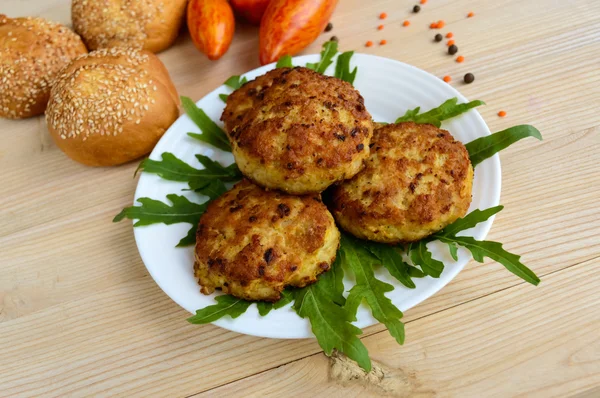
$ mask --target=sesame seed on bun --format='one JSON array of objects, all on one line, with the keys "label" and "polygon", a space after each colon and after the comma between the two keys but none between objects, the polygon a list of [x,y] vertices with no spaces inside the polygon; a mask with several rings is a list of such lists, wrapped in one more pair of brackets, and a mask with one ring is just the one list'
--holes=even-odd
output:
[{"label": "sesame seed on bun", "polygon": [[90,50],[115,47],[123,47],[148,50],[156,53],[168,48],[175,40],[178,34],[184,18],[187,0],[110,0],[73,0],[71,12],[74,29],[83,39]]},{"label": "sesame seed on bun", "polygon": [[58,72],[74,58],[88,51],[79,36],[65,26],[39,18],[10,18],[0,14],[0,117],[17,119],[35,116],[43,113],[47,105],[51,84]]},{"label": "sesame seed on bun", "polygon": [[149,153],[170,125],[177,119],[179,102],[176,91],[165,67],[155,55],[147,51],[117,48],[110,48],[91,52],[76,59],[61,72],[52,88],[46,116],[49,130],[58,147],[74,160],[90,166],[109,166],[121,164],[138,158]]}]

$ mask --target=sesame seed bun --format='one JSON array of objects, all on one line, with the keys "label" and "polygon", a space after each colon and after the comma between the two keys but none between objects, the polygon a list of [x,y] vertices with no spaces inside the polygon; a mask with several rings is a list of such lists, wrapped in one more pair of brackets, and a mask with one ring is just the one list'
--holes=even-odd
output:
[{"label": "sesame seed bun", "polygon": [[83,39],[90,50],[115,47],[123,47],[147,50],[156,53],[168,48],[176,39],[183,21],[188,0],[73,0],[71,12],[74,29]]},{"label": "sesame seed bun", "polygon": [[277,301],[285,286],[302,287],[317,281],[317,276],[328,270],[335,259],[340,239],[340,234],[330,213],[318,195],[294,196],[277,191],[267,191],[244,179],[223,195],[210,203],[199,224],[196,239],[194,272],[204,294],[210,294],[216,289],[247,300]]},{"label": "sesame seed bun", "polygon": [[58,72],[74,58],[88,52],[80,37],[65,26],[39,18],[18,18],[12,19],[0,14],[0,117],[16,119],[25,118],[42,114],[46,108],[52,82]]},{"label": "sesame seed bun", "polygon": [[385,125],[375,130],[372,139],[371,155],[366,161],[365,169],[354,177],[333,188],[328,196],[331,211],[341,228],[360,238],[386,243],[414,242],[442,229],[467,213],[471,201],[473,170],[466,148],[447,131],[428,124],[406,123]]},{"label": "sesame seed bun", "polygon": [[58,147],[74,160],[90,166],[109,166],[121,164],[138,158],[150,152],[167,129],[178,117],[179,99],[165,67],[155,55],[149,52],[129,49],[111,48],[91,52],[76,59],[61,72],[51,90],[46,116],[49,131]]}]

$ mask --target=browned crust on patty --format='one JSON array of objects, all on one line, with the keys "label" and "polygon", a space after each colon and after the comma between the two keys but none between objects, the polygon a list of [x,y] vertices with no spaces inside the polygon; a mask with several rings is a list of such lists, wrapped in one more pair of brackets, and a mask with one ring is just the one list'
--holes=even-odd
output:
[{"label": "browned crust on patty", "polygon": [[291,68],[276,68],[246,83],[229,95],[227,99],[226,106],[222,114],[221,119],[224,123],[225,127],[225,131],[229,134],[233,129],[241,123],[245,115],[261,101],[264,96],[265,90],[272,85],[274,80],[278,78],[281,74]]},{"label": "browned crust on patty", "polygon": [[365,169],[353,178],[332,189],[330,198],[332,213],[342,228],[361,238],[390,243],[417,241],[437,231],[466,214],[471,201],[473,171],[466,148],[447,131],[432,126],[408,122],[388,125],[375,130],[371,146],[371,156],[366,162]]},{"label": "browned crust on patty", "polygon": [[286,69],[273,79],[273,84],[259,94],[263,98],[243,116],[242,122],[231,131],[230,136],[236,161],[243,173],[267,188],[278,189],[297,194],[321,191],[333,183],[352,177],[361,169],[363,160],[368,157],[370,140],[373,128],[370,114],[366,110],[362,96],[350,84],[339,79],[323,75],[306,68],[297,67],[293,69]]},{"label": "browned crust on patty", "polygon": [[280,292],[288,285],[302,287],[316,281],[318,274],[328,270],[334,260],[339,242],[339,232],[330,213],[318,195],[306,196],[293,196],[273,191],[266,191],[248,181],[244,180],[210,204],[201,219],[197,231],[195,252],[196,256],[195,275],[205,294],[209,294],[219,287],[225,292],[247,300],[277,301],[280,297]]}]

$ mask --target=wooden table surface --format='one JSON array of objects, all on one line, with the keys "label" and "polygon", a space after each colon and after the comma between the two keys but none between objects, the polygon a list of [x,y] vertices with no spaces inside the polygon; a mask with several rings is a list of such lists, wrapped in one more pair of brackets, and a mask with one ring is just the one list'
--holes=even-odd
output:
[{"label": "wooden table surface", "polygon": [[[210,325],[194,326],[185,321],[188,314],[164,294],[150,277],[139,256],[129,221],[113,225],[112,217],[131,203],[137,180],[132,178],[137,162],[114,168],[89,168],[72,162],[51,142],[43,117],[19,121],[0,120],[0,396],[166,396],[170,397],[239,396],[364,396],[385,394],[404,397],[600,396],[600,2],[595,0],[517,0],[475,1],[430,0],[416,16],[410,12],[416,0],[342,0],[333,16],[334,29],[308,48],[305,53],[318,52],[323,41],[334,33],[340,40],[340,47],[401,60],[439,76],[452,75],[452,84],[469,98],[488,102],[480,111],[493,132],[517,124],[530,123],[542,130],[543,142],[527,139],[501,153],[504,210],[496,219],[488,239],[502,241],[543,279],[537,288],[522,281],[494,262],[470,263],[451,284],[405,315],[407,342],[399,347],[380,324],[366,329],[362,338],[378,368],[369,378],[349,376],[346,362],[325,357],[315,340],[275,340],[245,336]],[[199,99],[231,76],[257,67],[257,28],[239,25],[230,51],[217,63],[204,59],[184,32],[173,47],[160,54],[181,94]],[[0,12],[12,16],[37,15],[70,24],[69,0],[1,0]],[[445,44],[433,43],[429,22],[445,19],[445,32],[452,31],[466,61],[460,65],[444,52]],[[463,74],[473,71],[477,80],[469,86],[461,83]],[[382,11],[389,13],[382,32],[376,29]],[[496,115],[501,108],[509,114],[505,119]],[[377,44],[365,49],[367,39]],[[401,27],[407,17],[411,26]]]}]

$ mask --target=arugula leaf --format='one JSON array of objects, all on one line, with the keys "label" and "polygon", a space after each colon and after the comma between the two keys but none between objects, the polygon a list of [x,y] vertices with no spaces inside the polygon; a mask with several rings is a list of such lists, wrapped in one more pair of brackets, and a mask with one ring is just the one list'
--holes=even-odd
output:
[{"label": "arugula leaf", "polygon": [[452,258],[453,258],[454,261],[458,261],[458,247],[453,243],[448,243],[448,245],[447,245]]},{"label": "arugula leaf", "polygon": [[265,316],[272,310],[281,308],[289,303],[293,301],[293,293],[285,289],[281,294],[281,299],[273,303],[261,301],[256,303],[257,305],[258,311],[261,316]]},{"label": "arugula leaf", "polygon": [[315,71],[319,73],[323,74],[326,70],[333,62],[333,58],[337,53],[338,47],[338,43],[334,41],[328,41],[323,44],[323,48],[321,52],[321,58],[319,62],[315,63],[307,63],[306,67]]},{"label": "arugula leaf", "polygon": [[181,99],[182,105],[187,115],[199,128],[202,132],[201,134],[195,133],[188,133],[189,136],[214,146],[224,151],[231,152],[231,147],[228,139],[224,131],[206,115],[204,111],[196,106],[194,102],[189,97],[182,96]]},{"label": "arugula leaf", "polygon": [[217,162],[203,155],[195,155],[205,169],[197,169],[189,165],[178,158],[171,153],[166,152],[161,155],[162,160],[158,161],[150,159],[146,159],[140,163],[138,170],[156,174],[165,179],[173,181],[187,182],[192,190],[197,190],[201,193],[206,194],[201,190],[206,189],[208,193],[211,189],[221,192],[222,190],[221,186],[217,185],[216,181],[225,182],[233,182],[241,179],[242,175],[235,163],[227,167],[223,167]]},{"label": "arugula leaf", "polygon": [[276,64],[276,68],[288,67],[291,68],[293,67],[292,61],[292,57],[289,55],[285,55],[281,57],[280,57]]},{"label": "arugula leaf", "polygon": [[219,180],[222,182],[234,182],[239,180],[243,177],[236,163],[233,163],[225,168],[217,162],[212,160],[206,156],[198,154],[195,156],[206,169],[200,170],[202,173],[189,180],[188,184],[192,190],[201,190],[205,187],[212,181]]},{"label": "arugula leaf", "polygon": [[133,220],[137,220],[133,227],[144,226],[159,223],[163,223],[167,225],[178,223],[190,223],[192,225],[186,237],[180,240],[176,247],[190,245],[195,243],[195,234],[200,217],[206,211],[207,203],[199,204],[189,201],[186,197],[173,194],[168,194],[167,199],[172,203],[172,207],[160,201],[148,198],[140,198],[137,200],[142,206],[133,206],[125,208],[113,219],[113,222],[118,222],[126,218]]},{"label": "arugula leaf", "polygon": [[408,271],[409,275],[413,278],[422,278],[426,276],[426,274],[424,273],[419,269],[415,267],[411,266],[410,266]]},{"label": "arugula leaf", "polygon": [[505,206],[500,205],[494,207],[483,210],[476,209],[468,214],[464,217],[458,219],[451,224],[447,226],[441,231],[436,233],[435,236],[452,236],[457,234],[457,233],[474,227],[478,224],[487,220],[492,216],[496,214],[502,210]]},{"label": "arugula leaf", "polygon": [[403,259],[401,255],[396,248],[385,244],[368,242],[362,242],[367,248],[367,249],[379,259],[381,263],[390,273],[393,276],[405,286],[409,288],[414,288],[416,287],[409,274],[409,266]]},{"label": "arugula leaf", "polygon": [[223,84],[235,90],[238,89],[247,82],[247,78],[245,77],[240,78],[240,76],[236,75],[234,75],[227,79]]},{"label": "arugula leaf", "polygon": [[222,295],[214,298],[218,303],[196,311],[196,315],[192,316],[186,320],[193,324],[204,324],[213,322],[228,314],[232,318],[236,318],[243,314],[252,303],[235,297],[230,295]]},{"label": "arugula leaf", "polygon": [[522,139],[530,136],[542,140],[541,132],[531,125],[518,125],[487,136],[481,137],[465,145],[469,153],[469,155],[473,168],[484,160],[491,157],[498,152],[506,148],[516,142]]},{"label": "arugula leaf", "polygon": [[528,282],[534,285],[538,285],[541,281],[534,272],[520,262],[520,256],[511,253],[502,248],[502,244],[497,242],[489,241],[478,241],[471,237],[461,236],[438,236],[439,240],[446,243],[455,243],[468,249],[472,254],[474,259],[482,264],[485,256],[492,259],[503,265],[511,272]]},{"label": "arugula leaf", "polygon": [[353,51],[349,51],[343,53],[338,56],[336,63],[336,68],[334,76],[351,84],[354,82],[357,72],[357,66],[350,73],[350,60],[354,53]]},{"label": "arugula leaf", "polygon": [[410,244],[408,249],[411,261],[416,265],[420,266],[424,274],[431,276],[435,278],[439,278],[444,268],[444,264],[440,261],[433,259],[432,254],[427,247],[428,240],[422,240]]},{"label": "arugula leaf", "polygon": [[456,236],[457,233],[473,227],[479,223],[485,221],[502,210],[502,205],[483,210],[476,209],[464,217],[459,219],[445,228],[441,231],[433,235],[432,238],[448,244],[452,255],[456,260],[456,244],[467,248],[472,254],[474,259],[479,262],[483,262],[485,256],[490,258],[505,266],[508,270],[530,283],[537,285],[540,281],[536,274],[520,262],[520,256],[510,253],[503,249],[501,243],[490,241],[477,241],[472,237],[460,236]]},{"label": "arugula leaf", "polygon": [[220,180],[211,180],[207,181],[206,185],[196,188],[195,191],[203,195],[208,196],[211,201],[219,197],[227,191],[225,184]]},{"label": "arugula leaf", "polygon": [[401,311],[384,294],[393,290],[393,286],[375,278],[373,266],[378,263],[378,259],[372,254],[357,240],[346,235],[342,235],[340,246],[340,254],[342,258],[342,263],[351,269],[355,275],[356,285],[350,290],[345,307],[355,320],[356,312],[362,300],[366,300],[374,317],[380,322],[385,324],[389,332],[399,344],[403,344],[405,337],[404,325],[400,320],[403,315]]},{"label": "arugula leaf", "polygon": [[436,127],[440,127],[443,120],[446,120],[464,113],[473,108],[485,104],[483,101],[475,100],[467,103],[457,104],[458,98],[454,97],[446,101],[436,108],[434,108],[424,113],[419,113],[421,107],[418,107],[412,110],[408,110],[405,115],[397,119],[396,123],[412,121],[418,124],[423,124],[427,123],[435,125]]},{"label": "arugula leaf", "polygon": [[358,363],[361,368],[368,372],[371,370],[371,361],[366,348],[357,335],[363,334],[361,330],[350,323],[351,316],[344,307],[339,306],[331,298],[331,292],[326,289],[334,283],[328,279],[335,278],[335,274],[329,271],[320,276],[318,282],[294,292],[294,308],[300,317],[309,319],[313,333],[316,337],[319,344],[324,351],[326,355],[331,355],[333,350],[337,349]]},{"label": "arugula leaf", "polygon": [[219,98],[225,103],[226,103],[229,95],[227,94],[225,94],[221,93],[220,95],[219,93]]}]

